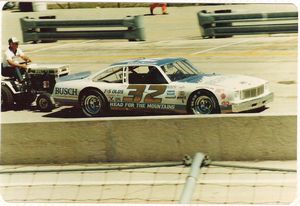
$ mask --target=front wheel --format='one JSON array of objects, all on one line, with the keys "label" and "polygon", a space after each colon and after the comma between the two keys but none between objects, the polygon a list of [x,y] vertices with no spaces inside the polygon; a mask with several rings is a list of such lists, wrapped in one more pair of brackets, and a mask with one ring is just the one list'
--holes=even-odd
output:
[{"label": "front wheel", "polygon": [[40,94],[37,99],[36,103],[37,107],[38,110],[42,112],[51,112],[54,108],[54,104],[50,94],[46,93],[42,93],[44,94]]},{"label": "front wheel", "polygon": [[220,110],[217,99],[216,98],[212,93],[205,91],[198,91],[194,93],[193,93],[190,99],[189,105],[188,108],[188,112],[192,114],[215,114],[220,113]]},{"label": "front wheel", "polygon": [[80,99],[80,104],[82,111],[86,116],[93,117],[104,115],[107,111],[107,103],[103,94],[97,90],[96,89],[92,89],[83,93],[83,94]]}]

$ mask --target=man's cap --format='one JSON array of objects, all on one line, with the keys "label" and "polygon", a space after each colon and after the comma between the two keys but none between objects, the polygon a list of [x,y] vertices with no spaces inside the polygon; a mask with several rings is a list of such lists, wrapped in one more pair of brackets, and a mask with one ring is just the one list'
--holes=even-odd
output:
[{"label": "man's cap", "polygon": [[12,37],[10,38],[9,38],[8,42],[11,43],[18,43],[19,41],[16,37]]}]

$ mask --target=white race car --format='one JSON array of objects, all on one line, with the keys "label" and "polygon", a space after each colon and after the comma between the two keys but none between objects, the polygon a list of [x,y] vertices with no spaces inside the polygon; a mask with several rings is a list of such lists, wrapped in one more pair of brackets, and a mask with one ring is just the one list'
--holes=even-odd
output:
[{"label": "white race car", "polygon": [[198,70],[185,58],[154,58],[150,59],[141,59],[129,60],[116,63],[105,69],[95,73],[85,72],[71,75],[61,78],[56,84],[52,95],[56,103],[60,105],[79,105],[83,112],[87,116],[100,116],[107,113],[111,110],[121,110],[159,112],[169,112],[199,114],[205,114],[228,113],[245,111],[263,107],[273,100],[273,94],[269,89],[268,82],[262,79],[240,75],[205,74]]}]

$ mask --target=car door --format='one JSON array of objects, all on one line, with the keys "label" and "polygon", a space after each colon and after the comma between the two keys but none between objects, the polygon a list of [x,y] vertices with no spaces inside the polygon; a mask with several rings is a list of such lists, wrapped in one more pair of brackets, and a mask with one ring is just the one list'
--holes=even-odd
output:
[{"label": "car door", "polygon": [[153,66],[137,66],[135,67],[128,67],[128,85],[126,95],[124,95],[123,101],[124,101],[127,109],[144,110],[152,110],[156,111],[165,110],[172,110],[176,107],[173,105],[165,104],[165,99],[169,86],[168,82],[165,78],[161,73],[157,67]]},{"label": "car door", "polygon": [[127,86],[126,82],[125,67],[121,66],[115,66],[117,67],[112,67],[101,73],[94,78],[94,81],[98,88],[103,92],[107,99],[109,103],[112,110],[122,109],[124,106],[123,102],[122,104],[123,97],[126,91]]}]

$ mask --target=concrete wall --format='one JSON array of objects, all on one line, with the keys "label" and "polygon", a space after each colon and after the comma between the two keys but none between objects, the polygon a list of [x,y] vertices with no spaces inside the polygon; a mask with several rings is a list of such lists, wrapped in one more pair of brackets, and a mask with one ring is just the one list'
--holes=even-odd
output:
[{"label": "concrete wall", "polygon": [[296,160],[297,120],[295,115],[276,116],[268,115],[260,116],[246,114],[248,115],[230,115],[188,116],[152,117],[78,119],[70,121],[26,123],[2,123],[1,154],[1,164],[52,163],[116,162],[137,161],[180,161],[186,153],[192,156],[197,152],[202,152],[208,155],[214,160]]}]

